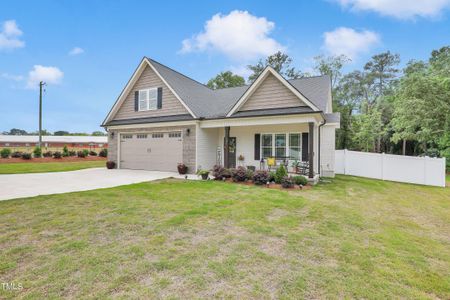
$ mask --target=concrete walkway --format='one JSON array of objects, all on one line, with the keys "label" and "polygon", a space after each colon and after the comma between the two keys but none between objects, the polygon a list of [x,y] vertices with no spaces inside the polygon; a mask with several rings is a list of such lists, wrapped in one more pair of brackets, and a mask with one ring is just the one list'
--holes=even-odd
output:
[{"label": "concrete walkway", "polygon": [[[92,168],[74,171],[46,173],[12,174],[0,175],[0,200],[3,200],[43,195],[65,193],[70,192],[92,190],[100,188],[105,188],[142,182],[162,179],[171,177],[180,178],[184,178],[184,176],[174,172],[165,172],[138,170],[117,169],[111,170],[103,168]],[[189,179],[197,179],[196,175],[189,175]]]}]

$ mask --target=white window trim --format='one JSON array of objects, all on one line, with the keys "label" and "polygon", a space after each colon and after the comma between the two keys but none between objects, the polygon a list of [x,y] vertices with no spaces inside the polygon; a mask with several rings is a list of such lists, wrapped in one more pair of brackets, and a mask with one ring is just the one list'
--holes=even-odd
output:
[{"label": "white window trim", "polygon": [[[138,90],[138,111],[142,111],[157,110],[158,108],[157,101],[158,98],[157,87],[153,88],[145,89]],[[156,91],[155,104],[154,108],[150,108],[150,91]],[[141,100],[140,98],[141,92],[146,92],[147,95],[147,99],[145,100]],[[146,101],[146,109],[141,109],[140,101]]]},{"label": "white window trim", "polygon": [[[286,151],[286,157],[290,157],[290,135],[293,134],[299,134],[300,136],[299,154],[300,156],[297,160],[301,161],[302,153],[302,132],[268,132],[264,133],[259,133],[261,134],[260,143],[260,157],[264,159],[263,152],[263,140],[262,136],[265,135],[271,135],[272,137],[272,144],[271,157],[275,157],[276,150],[275,141],[275,135],[280,134],[284,134],[286,137],[286,147],[285,145]],[[292,159],[288,158],[290,159],[288,160],[294,160]],[[276,159],[278,160],[276,161],[282,161],[280,160]]]}]

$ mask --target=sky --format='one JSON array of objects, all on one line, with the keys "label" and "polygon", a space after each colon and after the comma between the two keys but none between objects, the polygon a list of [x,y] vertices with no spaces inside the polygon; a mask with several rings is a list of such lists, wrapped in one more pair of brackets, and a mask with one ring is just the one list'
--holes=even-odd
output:
[{"label": "sky", "polygon": [[306,72],[313,72],[313,58],[318,55],[346,55],[352,59],[346,67],[347,71],[360,68],[375,54],[389,50],[400,55],[403,64],[412,59],[427,60],[432,50],[450,44],[450,0],[326,0],[304,1],[168,1],[107,0],[77,1],[62,0],[13,1],[3,0],[0,11],[0,133],[15,127],[35,132],[38,128],[38,84],[41,79],[46,82],[43,104],[43,128],[51,131],[90,132],[103,129],[99,126],[144,55],[152,58],[194,79],[205,83],[221,71],[229,70],[244,76],[250,75],[245,67],[279,50],[290,55],[296,68]]}]

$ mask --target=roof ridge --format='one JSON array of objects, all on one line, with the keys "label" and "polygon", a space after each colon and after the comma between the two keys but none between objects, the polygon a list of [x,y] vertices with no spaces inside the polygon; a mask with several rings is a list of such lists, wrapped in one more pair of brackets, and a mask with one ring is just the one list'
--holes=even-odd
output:
[{"label": "roof ridge", "polygon": [[326,74],[322,74],[324,75],[318,75],[308,76],[297,78],[292,79],[288,79],[288,81],[299,80],[314,79],[314,78],[323,77],[330,77],[330,75]]},{"label": "roof ridge", "polygon": [[146,58],[152,62],[156,63],[184,77],[187,79],[188,79],[199,85],[200,85],[208,89],[209,90],[213,90],[206,85],[184,74],[170,67],[155,60],[151,58],[147,57]]},{"label": "roof ridge", "polygon": [[[323,75],[317,75],[305,77],[290,79],[286,79],[286,81],[291,82],[289,81],[302,80],[312,79],[320,77],[329,77],[329,75],[325,75],[327,74]],[[228,89],[237,88],[248,87],[252,85],[252,83],[248,84],[246,84],[239,86],[231,87],[227,87],[215,89],[212,91],[224,90]]]}]

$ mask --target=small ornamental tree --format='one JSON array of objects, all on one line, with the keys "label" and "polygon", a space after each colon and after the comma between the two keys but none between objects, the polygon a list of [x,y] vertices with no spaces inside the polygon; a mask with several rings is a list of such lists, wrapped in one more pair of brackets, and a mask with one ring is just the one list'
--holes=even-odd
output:
[{"label": "small ornamental tree", "polygon": [[64,145],[62,153],[63,158],[64,157],[68,157],[69,155],[69,151],[67,145]]},{"label": "small ornamental tree", "polygon": [[33,151],[33,154],[35,158],[40,158],[42,155],[42,151],[40,147],[38,146],[36,146]]},{"label": "small ornamental tree", "polygon": [[280,165],[277,169],[275,175],[275,181],[277,184],[281,184],[283,178],[287,176],[288,175],[285,167],[283,166],[285,165]]}]

